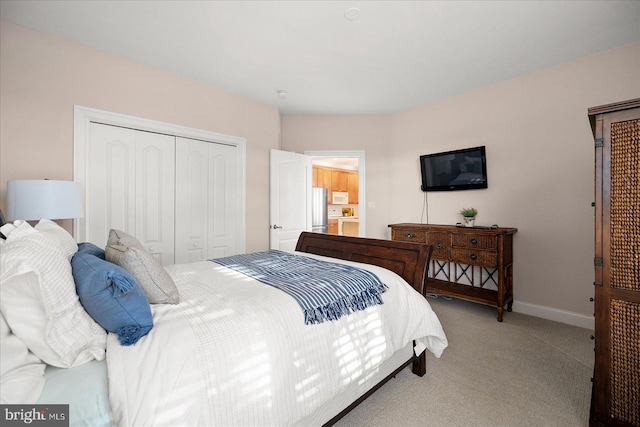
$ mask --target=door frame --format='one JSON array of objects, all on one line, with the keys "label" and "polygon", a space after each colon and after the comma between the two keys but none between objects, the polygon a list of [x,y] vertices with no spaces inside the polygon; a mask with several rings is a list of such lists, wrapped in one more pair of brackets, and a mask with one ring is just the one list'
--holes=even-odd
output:
[{"label": "door frame", "polygon": [[358,224],[358,233],[359,237],[366,237],[366,207],[365,168],[365,150],[347,150],[343,151],[335,150],[306,150],[303,154],[315,157],[348,158],[358,158],[358,215],[359,219]]},{"label": "door frame", "polygon": [[[92,122],[169,135],[199,140],[211,143],[225,144],[235,146],[238,150],[237,178],[239,195],[236,206],[238,214],[239,225],[236,236],[238,253],[244,253],[246,249],[246,138],[229,135],[168,123],[81,106],[74,104],[74,180],[85,185],[86,181],[86,173],[89,137],[89,129]],[[84,218],[73,219],[73,232],[79,242],[85,241],[86,222]]]}]

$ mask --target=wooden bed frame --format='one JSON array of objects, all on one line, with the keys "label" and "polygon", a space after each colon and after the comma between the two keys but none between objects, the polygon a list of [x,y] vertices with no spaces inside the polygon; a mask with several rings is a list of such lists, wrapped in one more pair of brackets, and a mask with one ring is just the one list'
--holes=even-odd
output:
[{"label": "wooden bed frame", "polygon": [[[426,290],[424,280],[433,247],[428,245],[408,242],[353,237],[316,233],[302,232],[296,246],[297,251],[352,261],[379,266],[395,272],[403,278],[422,295],[425,296]],[[388,376],[374,386],[357,400],[325,424],[326,427],[332,425],[358,405],[407,366],[412,363],[412,373],[422,377],[426,372],[426,352],[422,352],[420,356],[414,356],[405,362]]]}]

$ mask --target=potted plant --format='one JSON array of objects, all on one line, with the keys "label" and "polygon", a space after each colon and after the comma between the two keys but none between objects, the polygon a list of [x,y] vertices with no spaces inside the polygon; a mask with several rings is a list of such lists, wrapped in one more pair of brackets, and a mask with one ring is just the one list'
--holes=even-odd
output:
[{"label": "potted plant", "polygon": [[464,224],[467,227],[472,227],[474,226],[475,218],[478,212],[477,209],[470,207],[472,208],[463,208],[459,213],[463,216]]}]

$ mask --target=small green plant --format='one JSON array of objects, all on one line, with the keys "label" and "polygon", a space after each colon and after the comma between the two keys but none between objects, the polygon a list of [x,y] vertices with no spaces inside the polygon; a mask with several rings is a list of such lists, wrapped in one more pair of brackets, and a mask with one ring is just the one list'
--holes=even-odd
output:
[{"label": "small green plant", "polygon": [[473,208],[463,208],[460,212],[460,213],[463,217],[467,217],[469,218],[474,217],[476,216],[478,212],[477,209]]}]

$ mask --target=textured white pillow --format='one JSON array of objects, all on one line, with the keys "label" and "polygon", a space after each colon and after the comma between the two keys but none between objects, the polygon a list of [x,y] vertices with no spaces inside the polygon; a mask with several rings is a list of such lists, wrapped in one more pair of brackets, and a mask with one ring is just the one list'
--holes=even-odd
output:
[{"label": "textured white pillow", "polygon": [[0,404],[35,404],[41,392],[45,382],[44,373],[46,365],[42,361],[29,351],[25,343],[12,333],[3,316],[0,313]]},{"label": "textured white pillow", "polygon": [[[6,237],[17,227],[13,224],[11,223],[7,223],[1,227],[0,228],[0,232]],[[0,242],[1,240],[3,243],[4,240],[0,238]]]},{"label": "textured white pillow", "polygon": [[67,258],[70,261],[73,256],[78,250],[78,245],[72,236],[64,229],[53,221],[46,219],[41,219],[35,227],[35,229],[46,235],[55,241],[56,246]]},{"label": "textured white pillow", "polygon": [[129,272],[141,286],[150,304],[161,304],[166,303],[175,304],[179,302],[179,294],[174,282],[164,268],[153,255],[143,248],[136,238],[118,230],[111,230],[109,236],[107,247],[105,248],[106,260],[120,266]]},{"label": "textured white pillow", "polygon": [[60,367],[68,367],[80,365],[94,359],[102,360],[105,356],[106,340],[106,332],[89,316],[81,305],[77,296],[70,263],[59,247],[59,241],[47,234],[34,229],[26,221],[17,225],[0,248],[0,309],[13,333],[21,339],[35,355],[50,365]]}]

